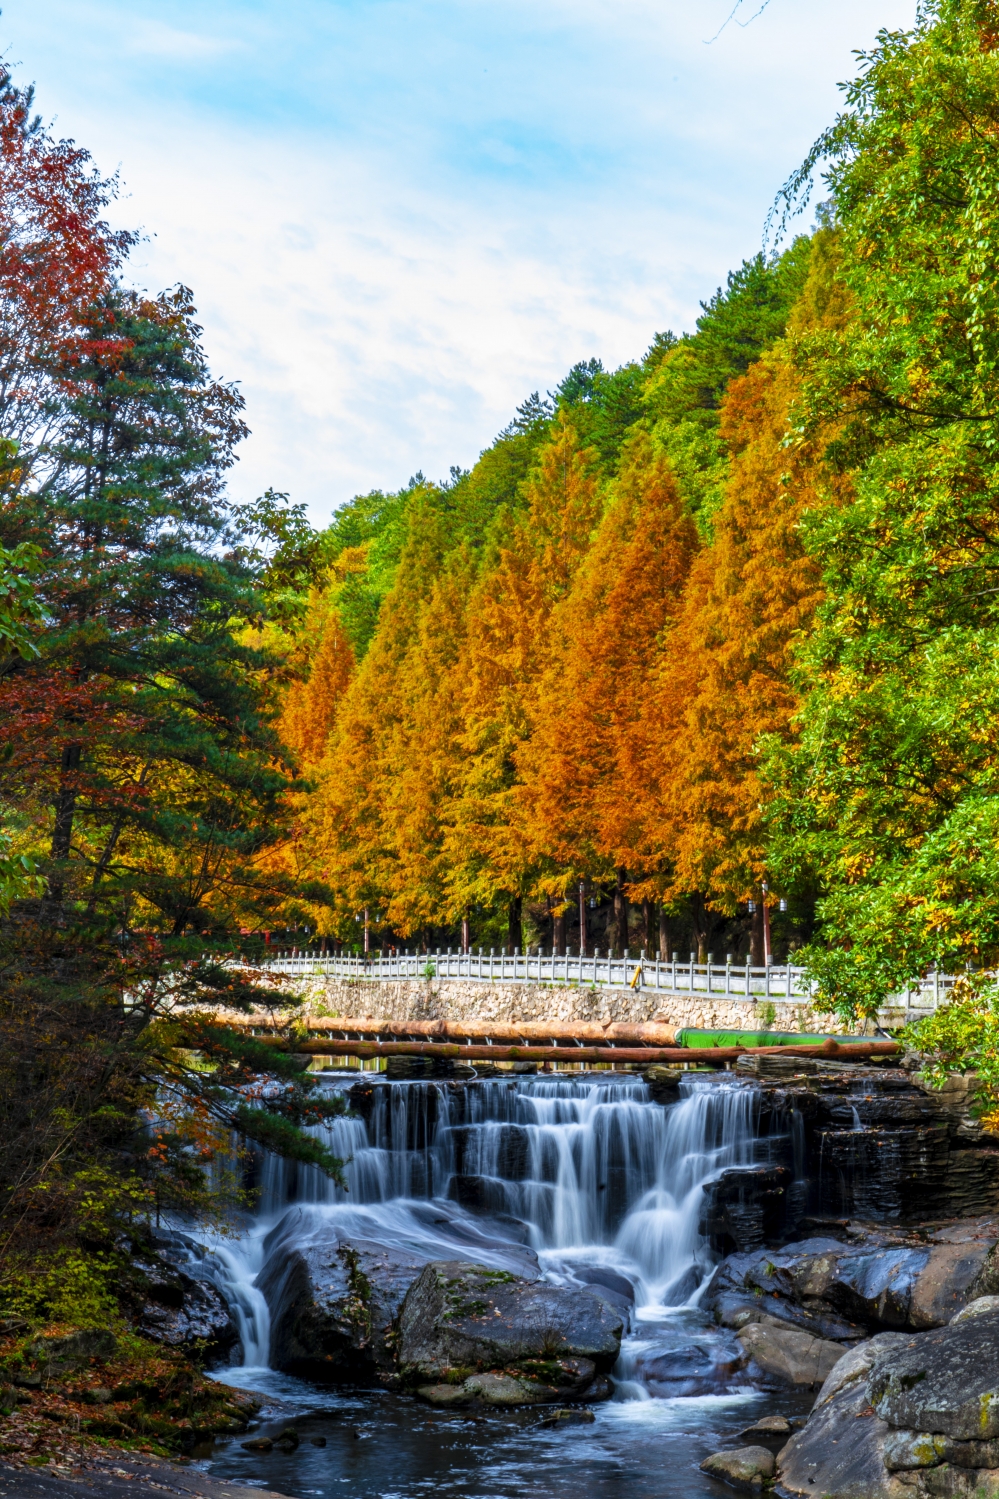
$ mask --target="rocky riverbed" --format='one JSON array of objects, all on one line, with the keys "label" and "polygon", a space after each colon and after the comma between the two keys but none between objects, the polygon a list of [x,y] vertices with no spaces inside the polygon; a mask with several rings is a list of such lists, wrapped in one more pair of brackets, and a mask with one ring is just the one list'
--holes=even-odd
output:
[{"label": "rocky riverbed", "polygon": [[[966,1088],[932,1095],[907,1070],[777,1058],[748,1062],[735,1077],[651,1069],[643,1076],[447,1078],[421,1082],[343,1081],[354,1107],[330,1145],[348,1160],[349,1195],[305,1169],[261,1162],[261,1213],[242,1239],[207,1247],[184,1233],[163,1234],[145,1266],[137,1326],[172,1358],[205,1350],[219,1380],[255,1392],[263,1404],[248,1433],[191,1422],[192,1457],[219,1475],[293,1495],[337,1493],[346,1473],[357,1496],[414,1495],[442,1485],[458,1499],[534,1493],[540,1461],[550,1492],[575,1499],[623,1483],[634,1496],[685,1499],[734,1486],[820,1494],[880,1494],[966,1492],[965,1474],[990,1475],[995,1437],[937,1428],[939,1413],[899,1406],[900,1380],[932,1384],[932,1374],[890,1363],[953,1336],[970,1318],[985,1329],[999,1294],[996,1150],[968,1114]],[[87,1408],[86,1421],[121,1422],[128,1413],[111,1385],[105,1404]],[[25,1367],[24,1398],[44,1403],[44,1369]],[[968,1366],[969,1400],[991,1396]]]}]

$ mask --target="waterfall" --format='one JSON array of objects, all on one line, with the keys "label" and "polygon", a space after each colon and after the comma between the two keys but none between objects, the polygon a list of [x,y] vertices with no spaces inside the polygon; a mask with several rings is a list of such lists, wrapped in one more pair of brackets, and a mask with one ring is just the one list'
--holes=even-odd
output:
[{"label": "waterfall", "polygon": [[677,1308],[695,1308],[715,1259],[700,1227],[705,1189],[720,1173],[750,1166],[754,1159],[754,1088],[738,1079],[688,1074],[681,1080],[677,1101],[665,1107],[653,1102],[641,1077],[515,1076],[455,1084],[446,1082],[372,1083],[338,1075],[324,1080],[326,1086],[349,1091],[360,1112],[315,1128],[332,1151],[345,1160],[346,1193],[315,1168],[266,1156],[259,1164],[259,1213],[242,1240],[216,1245],[214,1277],[229,1299],[240,1331],[246,1367],[267,1364],[268,1313],[254,1280],[265,1256],[314,1239],[359,1237],[427,1259],[468,1258],[521,1274],[535,1264],[557,1284],[586,1284],[598,1279],[634,1290],[637,1321],[652,1321]]}]

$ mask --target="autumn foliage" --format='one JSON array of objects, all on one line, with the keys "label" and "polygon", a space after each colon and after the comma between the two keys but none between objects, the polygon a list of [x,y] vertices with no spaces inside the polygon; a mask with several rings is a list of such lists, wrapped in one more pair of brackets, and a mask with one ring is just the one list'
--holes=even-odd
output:
[{"label": "autumn foliage", "polygon": [[[790,738],[797,696],[791,681],[793,651],[821,597],[820,577],[804,551],[798,522],[809,505],[834,502],[840,482],[825,472],[822,434],[787,451],[786,439],[800,382],[794,359],[797,340],[827,323],[838,304],[835,253],[827,235],[771,264],[754,264],[707,307],[697,333],[683,342],[659,339],[643,363],[608,377],[595,364],[578,368],[549,403],[533,399],[472,472],[446,488],[419,483],[406,498],[407,529],[390,589],[350,679],[321,690],[322,647],[305,679],[290,688],[284,720],[314,783],[301,816],[319,873],[340,899],[314,915],[320,931],[351,941],[362,909],[381,941],[484,935],[510,948],[541,940],[564,950],[582,895],[594,946],[666,948],[683,931],[703,950],[715,922],[743,908],[769,876],[759,747],[768,734]],[[662,435],[686,423],[710,449],[715,500],[696,506]],[[322,758],[294,725],[316,695],[330,708]],[[761,321],[770,343],[746,369],[746,326],[759,332]],[[330,629],[338,630],[336,576],[324,589]],[[611,439],[607,428],[623,407],[622,388],[633,402]],[[683,383],[665,378],[671,360],[682,365]],[[491,490],[491,514],[482,520],[482,492]]]}]

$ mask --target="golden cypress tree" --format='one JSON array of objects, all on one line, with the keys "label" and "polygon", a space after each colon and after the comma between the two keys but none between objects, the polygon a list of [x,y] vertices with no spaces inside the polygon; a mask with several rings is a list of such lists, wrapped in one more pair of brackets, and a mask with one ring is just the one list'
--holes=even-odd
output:
[{"label": "golden cypress tree", "polygon": [[551,650],[550,622],[553,609],[568,592],[577,569],[588,548],[601,505],[595,452],[580,448],[574,426],[562,412],[525,488],[525,513],[509,522],[505,537],[468,598],[466,644],[455,666],[462,713],[460,782],[447,814],[445,853],[449,870],[449,909],[453,916],[479,904],[509,908],[509,944],[520,945],[521,901],[534,890],[539,871],[535,847],[525,820],[519,794],[518,749],[531,738],[537,706],[535,684],[543,672]]},{"label": "golden cypress tree", "polygon": [[692,898],[701,949],[711,925],[709,910],[729,910],[757,890],[767,873],[763,810],[769,794],[760,774],[760,742],[767,734],[790,738],[798,699],[791,679],[796,644],[811,625],[821,592],[818,569],[805,552],[798,523],[806,507],[840,502],[850,483],[824,464],[830,432],[802,441],[793,436],[795,402],[802,383],[795,362],[796,341],[812,330],[836,325],[848,315],[848,304],[837,279],[836,237],[827,230],[817,237],[809,278],[787,338],[730,385],[722,409],[721,433],[730,453],[730,470],[721,507],[713,519],[713,541],[694,561],[677,627],[669,637],[650,693],[632,780],[634,795],[652,785],[657,793],[640,842],[645,859],[672,868],[671,896]]},{"label": "golden cypress tree", "polygon": [[[631,766],[646,688],[679,607],[697,540],[667,461],[654,455],[648,434],[639,431],[627,443],[615,483],[611,486],[599,528],[567,594],[552,614],[549,657],[534,689],[533,736],[517,753],[525,784],[520,796],[536,860],[547,869],[542,886],[560,902],[580,877],[639,879],[654,872],[641,867],[635,855],[642,821],[649,811],[649,790],[636,788]],[[619,932],[617,945],[625,947],[628,938]]]}]

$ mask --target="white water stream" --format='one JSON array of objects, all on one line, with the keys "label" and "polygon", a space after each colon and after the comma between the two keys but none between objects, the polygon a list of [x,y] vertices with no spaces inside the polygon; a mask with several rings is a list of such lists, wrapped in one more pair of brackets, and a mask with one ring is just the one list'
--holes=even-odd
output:
[{"label": "white water stream", "polygon": [[[699,1230],[705,1186],[721,1172],[753,1163],[754,1090],[732,1080],[687,1076],[674,1105],[653,1104],[642,1079],[601,1080],[538,1076],[483,1080],[459,1089],[440,1082],[375,1084],[371,1117],[335,1120],[319,1131],[333,1152],[348,1160],[346,1194],[316,1169],[269,1158],[263,1164],[259,1212],[242,1239],[214,1243],[214,1277],[232,1306],[242,1340],[243,1378],[268,1366],[269,1312],[255,1281],[265,1257],[312,1238],[361,1237],[427,1259],[464,1258],[516,1271],[525,1267],[525,1242],[537,1255],[544,1274],[559,1284],[594,1282],[634,1293],[633,1336],[625,1340],[617,1375],[619,1398],[649,1398],[649,1380],[642,1373],[651,1355],[640,1324],[660,1323],[696,1307],[715,1259]],[[474,1214],[448,1195],[470,1184],[477,1195]],[[330,1077],[327,1086],[344,1087],[348,1078]]]}]

